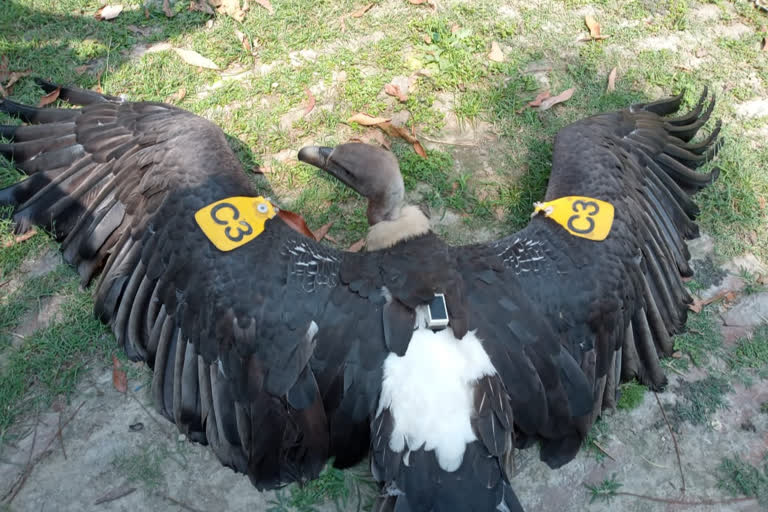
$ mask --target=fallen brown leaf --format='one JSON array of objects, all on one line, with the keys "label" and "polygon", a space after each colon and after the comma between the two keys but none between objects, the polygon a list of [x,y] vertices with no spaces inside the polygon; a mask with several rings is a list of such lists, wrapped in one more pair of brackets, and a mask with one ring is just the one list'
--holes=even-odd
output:
[{"label": "fallen brown leaf", "polygon": [[27,240],[36,234],[37,232],[35,228],[33,228],[26,232],[20,235],[15,236],[13,240],[5,242],[3,245],[3,248],[8,248],[16,244],[21,243]]},{"label": "fallen brown leaf", "polygon": [[450,29],[451,34],[455,34],[460,30],[460,26],[456,23],[453,23]]},{"label": "fallen brown leaf", "polygon": [[278,216],[290,227],[299,233],[308,237],[314,239],[314,234],[308,227],[303,218],[299,214],[282,209],[278,209]]},{"label": "fallen brown leaf", "polygon": [[615,83],[617,71],[617,67],[613,67],[608,76],[607,88],[607,92],[614,92],[615,90]]},{"label": "fallen brown leaf", "polygon": [[32,73],[30,69],[26,71],[18,72],[11,72],[9,76],[8,81],[4,86],[4,88],[7,94],[12,94],[13,88],[17,81],[23,77],[30,75]]},{"label": "fallen brown leaf", "polygon": [[248,37],[242,32],[236,29],[234,30],[235,34],[238,39],[243,47],[247,52],[251,53],[253,49]]},{"label": "fallen brown leaf", "polygon": [[98,9],[94,17],[98,20],[110,20],[115,18],[121,13],[123,9],[123,5],[105,5]]},{"label": "fallen brown leaf", "polygon": [[735,295],[733,291],[729,290],[724,290],[709,298],[704,300],[698,299],[688,306],[690,310],[696,313],[700,313],[704,307],[708,305],[721,299],[731,300]]},{"label": "fallen brown leaf", "polygon": [[504,55],[501,50],[499,45],[495,40],[491,44],[491,50],[487,56],[489,60],[496,62],[504,62]]},{"label": "fallen brown leaf", "polygon": [[602,35],[601,32],[601,28],[600,24],[596,21],[594,17],[590,15],[585,15],[585,22],[589,30],[590,34],[590,39],[594,40],[598,40],[605,39],[610,36]]},{"label": "fallen brown leaf", "polygon": [[127,392],[127,376],[124,370],[121,369],[121,365],[119,361],[115,355],[113,355],[113,386],[118,392],[125,393]]},{"label": "fallen brown leaf", "polygon": [[527,103],[527,104],[517,111],[518,114],[522,113],[527,107],[536,107],[540,106],[543,101],[551,96],[550,92],[548,90],[538,94],[535,99]]},{"label": "fallen brown leaf", "polygon": [[350,138],[348,142],[358,142],[377,145],[381,146],[387,149],[391,149],[391,144],[385,135],[381,130],[374,128],[370,128],[359,137]]},{"label": "fallen brown leaf", "polygon": [[163,0],[163,4],[162,8],[164,13],[168,18],[172,18],[174,15],[173,11],[171,9],[169,2],[169,0]]},{"label": "fallen brown leaf", "polygon": [[365,238],[362,238],[356,242],[351,245],[350,246],[347,250],[347,252],[358,252],[364,247],[366,242]]},{"label": "fallen brown leaf", "polygon": [[398,85],[392,84],[386,84],[384,88],[385,93],[396,98],[401,102],[406,102],[408,98],[406,94],[404,94]]},{"label": "fallen brown leaf", "polygon": [[205,14],[216,15],[213,9],[210,5],[207,0],[190,0],[189,10],[192,11],[204,12]]},{"label": "fallen brown leaf", "polygon": [[149,10],[145,5],[144,10],[144,15],[145,19],[150,19],[150,15]]},{"label": "fallen brown leaf", "polygon": [[175,104],[183,100],[186,95],[186,89],[184,88],[180,88],[177,92],[168,96],[165,101],[167,103],[171,103]]},{"label": "fallen brown leaf", "polygon": [[540,106],[537,108],[541,111],[547,110],[553,106],[557,104],[565,102],[571,98],[576,88],[570,88],[555,96],[550,97],[541,102]]},{"label": "fallen brown leaf", "polygon": [[255,0],[255,2],[265,9],[267,9],[270,14],[274,14],[274,10],[269,0]]},{"label": "fallen brown leaf", "polygon": [[361,17],[376,4],[372,3],[369,4],[359,8],[348,15],[354,18],[359,18]]},{"label": "fallen brown leaf", "polygon": [[7,56],[4,55],[0,57],[0,82],[5,82],[9,75],[9,64]]},{"label": "fallen brown leaf", "polygon": [[433,0],[408,0],[409,3],[413,5],[426,5],[432,8],[433,9],[437,8],[436,7],[432,1]]},{"label": "fallen brown leaf", "polygon": [[766,201],[765,197],[761,196],[758,196],[758,198],[759,206],[761,210],[765,210],[766,208]]},{"label": "fallen brown leaf", "polygon": [[174,48],[174,51],[181,57],[183,61],[191,65],[209,69],[219,70],[219,67],[214,62],[207,58],[192,50]]},{"label": "fallen brown leaf", "polygon": [[396,126],[388,121],[377,125],[390,136],[393,137],[399,137],[412,145],[416,153],[422,157],[427,159],[427,154],[420,142],[413,133],[409,132],[404,126]]},{"label": "fallen brown leaf", "polygon": [[363,126],[372,126],[387,122],[391,119],[388,118],[374,117],[364,113],[357,113],[348,119],[348,123],[354,122]]},{"label": "fallen brown leaf", "polygon": [[334,222],[332,221],[322,226],[313,232],[313,236],[316,241],[321,241],[325,238],[330,228]]},{"label": "fallen brown leaf", "polygon": [[41,98],[38,104],[38,108],[43,107],[50,104],[54,102],[58,99],[61,89],[61,87],[57,87],[54,91],[52,91]]},{"label": "fallen brown leaf", "polygon": [[314,108],[316,103],[316,100],[314,96],[309,88],[305,87],[305,91],[307,95],[308,99],[308,103],[306,109],[305,107],[304,116],[308,115]]}]

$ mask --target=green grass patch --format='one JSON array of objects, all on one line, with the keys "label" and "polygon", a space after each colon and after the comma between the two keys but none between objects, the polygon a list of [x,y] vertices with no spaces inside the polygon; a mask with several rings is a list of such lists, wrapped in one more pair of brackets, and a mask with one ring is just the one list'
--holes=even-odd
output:
[{"label": "green grass patch", "polygon": [[168,451],[157,446],[145,446],[135,453],[123,453],[115,456],[111,463],[116,470],[129,482],[141,484],[145,489],[150,490],[157,488],[163,482],[164,478],[161,467]]},{"label": "green grass patch", "polygon": [[94,318],[91,299],[89,293],[78,291],[74,279],[65,286],[66,299],[61,308],[62,321],[40,330],[26,338],[19,349],[7,349],[3,352],[4,364],[0,374],[0,439],[4,439],[15,418],[38,407],[47,406],[56,395],[70,396],[83,372],[95,357],[104,357],[112,348],[113,340],[103,325]]},{"label": "green grass patch", "polygon": [[674,346],[676,351],[680,351],[685,357],[669,360],[669,364],[679,368],[687,368],[690,363],[698,367],[706,365],[712,356],[720,350],[723,342],[716,318],[710,308],[704,308],[700,314],[689,313],[685,332],[674,337]]},{"label": "green grass patch", "polygon": [[764,461],[761,468],[755,467],[736,457],[723,458],[717,469],[718,477],[718,487],[733,496],[740,497],[740,496],[755,497],[760,505],[768,508],[768,462]]},{"label": "green grass patch", "polygon": [[271,502],[267,512],[316,512],[319,506],[333,504],[336,511],[348,510],[356,504],[357,510],[366,510],[372,507],[374,499],[374,494],[378,491],[378,487],[368,474],[352,469],[343,471],[333,467],[331,461],[321,473],[317,479],[310,481],[302,486],[296,484],[289,486],[287,495],[284,491],[278,491]]},{"label": "green grass patch", "polygon": [[732,350],[728,356],[728,361],[731,368],[736,370],[745,369],[762,369],[768,366],[768,325],[764,324],[759,327],[753,332],[751,337],[738,340],[736,347]]},{"label": "green grass patch", "polygon": [[638,407],[642,404],[647,388],[635,380],[633,380],[620,385],[621,395],[616,407],[620,410],[632,410]]},{"label": "green grass patch", "polygon": [[610,503],[615,496],[616,498],[616,493],[623,484],[618,481],[615,474],[610,477],[597,484],[584,484],[588,491],[590,496],[590,504],[594,503],[597,501],[602,501]]},{"label": "green grass patch", "polygon": [[672,416],[680,421],[687,421],[695,425],[704,425],[708,423],[712,415],[718,410],[727,408],[725,401],[725,394],[731,390],[731,385],[724,377],[710,375],[702,379],[692,382],[683,382],[677,390],[679,398],[672,410]]}]

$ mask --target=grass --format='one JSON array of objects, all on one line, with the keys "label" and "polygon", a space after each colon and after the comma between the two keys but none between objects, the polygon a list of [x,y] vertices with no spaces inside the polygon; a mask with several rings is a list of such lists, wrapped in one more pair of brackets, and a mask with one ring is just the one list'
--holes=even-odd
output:
[{"label": "grass", "polygon": [[644,399],[647,388],[633,379],[634,380],[621,384],[620,389],[621,395],[617,405],[617,409],[630,411],[640,406]]},{"label": "grass", "polygon": [[591,484],[584,484],[589,493],[590,503],[591,504],[597,501],[603,501],[610,503],[615,496],[617,491],[623,484],[618,481],[615,474],[608,478],[607,478],[598,484],[593,485]]},{"label": "grass", "polygon": [[325,504],[333,504],[336,511],[345,510],[354,504],[358,510],[369,510],[373,503],[373,495],[378,490],[377,486],[367,473],[362,473],[355,469],[344,471],[333,468],[330,462],[317,478],[301,486],[296,484],[290,486],[287,493],[281,491],[277,492],[274,499],[270,501],[269,512],[312,512],[317,510],[317,506]]},{"label": "grass", "polygon": [[687,368],[690,363],[698,367],[707,365],[711,359],[721,349],[723,341],[715,315],[711,307],[705,307],[700,314],[689,313],[685,332],[675,337],[674,342],[675,350],[680,352],[684,357],[670,360],[670,364],[677,368]]},{"label": "grass", "polygon": [[[305,217],[312,229],[333,220],[329,234],[342,248],[362,237],[366,229],[364,200],[332,180],[295,160],[295,151],[304,144],[335,145],[367,130],[346,120],[359,111],[385,116],[407,113],[406,127],[423,139],[446,140],[444,130],[454,117],[464,127],[483,126],[489,140],[467,145],[428,144],[428,160],[420,159],[409,145],[394,143],[410,198],[431,209],[443,235],[451,242],[511,233],[527,224],[533,203],[542,197],[549,177],[555,133],[573,120],[686,89],[685,106],[690,107],[706,84],[720,100],[714,115],[724,121],[720,180],[697,196],[701,227],[716,239],[717,257],[701,265],[689,289],[705,289],[719,279],[717,262],[747,249],[765,260],[768,255],[768,185],[765,117],[750,117],[739,110],[745,101],[768,96],[768,64],[759,49],[765,17],[747,2],[718,0],[712,17],[699,15],[707,3],[690,0],[641,1],[567,0],[537,7],[518,0],[443,1],[439,11],[394,0],[379,0],[365,16],[340,18],[361,7],[357,0],[273,0],[274,15],[253,3],[243,23],[188,10],[184,1],[176,0],[170,20],[153,2],[146,18],[143,0],[122,0],[123,14],[110,22],[96,21],[92,15],[103,2],[96,0],[6,0],[0,3],[0,50],[12,71],[33,70],[35,75],[140,100],[167,101],[182,88],[187,94],[173,102],[220,125],[246,170],[262,165],[267,177],[250,176],[261,192]],[[115,346],[105,329],[92,319],[89,294],[77,291],[74,274],[63,269],[27,281],[12,294],[3,295],[2,283],[25,278],[22,269],[56,244],[43,232],[0,251],[0,331],[3,335],[50,293],[65,295],[63,320],[30,336],[19,349],[8,348],[8,338],[0,342],[0,355],[6,362],[0,373],[0,439],[18,418],[59,393],[71,393],[80,374]],[[674,340],[683,357],[666,362],[678,371],[692,365],[708,369],[724,355],[714,312],[708,307],[699,315],[689,314],[688,330]],[[727,383],[718,375],[684,387],[677,415],[691,422],[705,422],[722,403]],[[323,500],[342,500],[350,483],[329,469],[318,482],[279,494],[287,510],[309,510]],[[741,342],[725,358],[733,372],[765,368],[764,330]],[[220,65],[221,71],[202,70],[184,63],[174,51],[138,53],[135,49],[161,42],[196,51]],[[575,87],[573,99],[544,112],[523,108],[542,90],[560,91]],[[592,11],[610,38],[599,42],[574,42],[585,34],[584,9]],[[35,104],[42,94],[29,76],[15,85],[13,99]],[[399,76],[412,84],[404,104],[382,93],[383,86]],[[618,407],[629,411],[643,400],[643,386],[625,383]],[[0,162],[0,187],[21,179],[6,162]],[[13,240],[6,210],[0,213],[0,245]],[[504,51],[504,62],[490,62],[487,56],[493,41]],[[747,294],[762,290],[756,275],[744,275]],[[616,90],[606,92],[606,77],[614,66],[617,70]],[[586,444],[602,435],[607,422],[597,422]],[[306,116],[307,89],[311,90],[318,104]],[[253,45],[253,53],[243,47],[235,31],[243,32]],[[611,496],[612,479],[596,495]],[[136,467],[153,462],[143,455],[136,459]],[[749,29],[740,34],[727,31],[741,25]]]},{"label": "grass", "polygon": [[140,483],[145,489],[150,490],[157,488],[164,480],[164,476],[162,470],[162,464],[166,455],[165,450],[161,449],[157,446],[146,446],[133,453],[122,453],[115,456],[111,462],[112,466],[130,483]]},{"label": "grass", "polygon": [[2,353],[5,363],[0,376],[0,439],[4,439],[15,418],[39,407],[45,407],[58,395],[71,396],[81,375],[95,359],[103,358],[112,347],[113,343],[106,334],[108,330],[94,318],[89,293],[78,291],[74,280],[70,279],[59,293],[66,293],[66,298],[61,307],[61,320],[30,335],[18,349],[5,348]]},{"label": "grass", "polygon": [[744,461],[736,457],[729,457],[723,459],[717,469],[718,473],[718,487],[730,495],[738,497],[744,496],[757,498],[759,504],[764,507],[768,507],[768,462],[764,461],[759,468],[751,465]]},{"label": "grass", "polygon": [[727,408],[724,398],[726,393],[732,389],[728,380],[720,376],[708,375],[702,379],[691,382],[683,382],[677,390],[678,400],[672,409],[672,416],[679,421],[687,421],[695,425],[706,425],[716,411]]},{"label": "grass", "polygon": [[728,354],[728,360],[730,367],[735,370],[752,369],[760,370],[768,367],[768,325],[764,324],[756,329],[750,337],[738,340],[736,347]]}]

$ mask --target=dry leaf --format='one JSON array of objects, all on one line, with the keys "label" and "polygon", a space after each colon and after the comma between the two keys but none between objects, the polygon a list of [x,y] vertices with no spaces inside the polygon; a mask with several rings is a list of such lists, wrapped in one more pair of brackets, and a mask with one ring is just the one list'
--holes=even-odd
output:
[{"label": "dry leaf", "polygon": [[488,55],[488,59],[495,62],[504,62],[504,55],[501,50],[498,43],[494,40],[491,44],[491,50]]},{"label": "dry leaf", "polygon": [[768,39],[767,37],[763,37],[761,45],[761,51],[768,51]]},{"label": "dry leaf", "polygon": [[150,19],[150,15],[149,11],[147,7],[144,7],[144,15],[145,19]]},{"label": "dry leaf", "polygon": [[308,103],[306,109],[305,107],[304,116],[308,115],[314,108],[316,103],[316,102],[315,98],[310,89],[305,87],[305,91],[307,95],[308,99]]},{"label": "dry leaf", "polygon": [[601,28],[600,24],[596,21],[594,17],[590,15],[585,15],[585,22],[590,32],[590,39],[597,40],[605,39],[609,36],[601,35]]},{"label": "dry leaf", "polygon": [[543,101],[551,96],[550,92],[548,90],[538,94],[535,99],[529,102],[524,106],[517,111],[518,114],[522,113],[527,107],[536,107],[540,106]]},{"label": "dry leaf", "polygon": [[98,20],[110,20],[115,18],[121,13],[123,9],[123,5],[105,5],[98,9],[94,17]]},{"label": "dry leaf", "polygon": [[4,248],[8,248],[14,245],[25,241],[29,239],[37,233],[36,229],[33,228],[23,234],[15,236],[13,240],[5,242],[2,247]]},{"label": "dry leaf", "polygon": [[314,239],[314,235],[307,225],[303,218],[297,214],[287,210],[279,209],[278,211],[278,215],[286,224],[297,232],[310,238]]},{"label": "dry leaf", "polygon": [[113,355],[113,386],[117,391],[122,393],[126,393],[127,389],[127,376],[124,370],[121,369],[121,365],[119,361],[115,355]]},{"label": "dry leaf", "polygon": [[433,0],[408,0],[409,3],[413,5],[426,5],[432,8],[433,9],[437,8],[436,7],[432,1]]},{"label": "dry leaf", "polygon": [[455,34],[460,30],[460,26],[456,23],[453,23],[450,29],[451,34]]},{"label": "dry leaf", "polygon": [[378,145],[387,149],[391,149],[391,144],[385,135],[381,130],[374,128],[370,128],[359,137],[350,138],[348,142],[357,142]]},{"label": "dry leaf", "polygon": [[163,0],[163,4],[162,8],[164,13],[168,18],[172,18],[174,15],[170,7],[169,0]]},{"label": "dry leaf", "polygon": [[184,88],[180,88],[177,92],[173,94],[168,96],[165,101],[167,102],[165,103],[173,103],[175,104],[183,100],[186,95],[186,89]]},{"label": "dry leaf", "polygon": [[735,296],[733,291],[727,290],[723,290],[717,294],[707,299],[703,300],[698,299],[688,306],[690,310],[696,313],[700,313],[704,307],[712,303],[721,299],[730,297],[732,298]]},{"label": "dry leaf", "polygon": [[258,4],[264,8],[267,9],[270,14],[274,14],[274,10],[269,0],[255,0],[257,4]]},{"label": "dry leaf", "polygon": [[207,0],[190,0],[189,10],[193,11],[203,12],[207,14],[214,15],[216,14],[210,5]]},{"label": "dry leaf", "polygon": [[354,122],[359,124],[363,126],[372,126],[387,122],[391,119],[388,118],[374,117],[364,113],[358,113],[349,118],[347,122],[350,123]]},{"label": "dry leaf", "polygon": [[765,210],[766,208],[766,201],[765,197],[761,196],[758,196],[758,198],[759,206],[761,210]]},{"label": "dry leaf", "polygon": [[175,48],[176,53],[188,64],[204,68],[218,70],[219,68],[214,62],[209,59],[202,56],[198,53],[192,50]]},{"label": "dry leaf", "polygon": [[61,89],[61,87],[57,87],[54,91],[52,91],[41,98],[38,104],[38,108],[43,107],[50,104],[54,102],[58,99]]},{"label": "dry leaf", "polygon": [[615,66],[610,72],[608,76],[607,91],[608,92],[614,92],[615,90],[615,84],[617,69]]},{"label": "dry leaf", "polygon": [[387,84],[384,89],[386,94],[397,98],[401,102],[407,102],[407,95],[404,94],[398,85],[392,84]]},{"label": "dry leaf", "polygon": [[334,222],[332,221],[317,229],[317,230],[312,233],[316,241],[321,241],[325,238],[330,228]]},{"label": "dry leaf", "polygon": [[547,110],[553,106],[560,103],[567,101],[571,98],[576,88],[571,88],[564,91],[556,96],[550,97],[541,102],[540,106],[538,108],[542,111]]},{"label": "dry leaf", "polygon": [[18,80],[22,78],[31,74],[31,69],[26,71],[18,72],[11,72],[9,76],[8,82],[3,86],[7,94],[11,94],[14,86]]},{"label": "dry leaf", "polygon": [[363,16],[366,12],[372,8],[375,4],[371,3],[367,5],[359,8],[350,14],[348,15],[355,18],[359,18]]},{"label": "dry leaf", "polygon": [[252,46],[247,36],[242,32],[236,29],[235,30],[235,34],[236,36],[239,40],[244,49],[250,53],[252,52]]},{"label": "dry leaf", "polygon": [[427,157],[426,152],[421,144],[416,137],[403,126],[397,126],[387,121],[378,125],[385,132],[392,137],[400,137],[412,145],[416,153],[425,158]]},{"label": "dry leaf", "polygon": [[356,242],[351,245],[350,246],[347,250],[347,252],[358,252],[364,247],[366,242],[365,238],[362,238]]}]

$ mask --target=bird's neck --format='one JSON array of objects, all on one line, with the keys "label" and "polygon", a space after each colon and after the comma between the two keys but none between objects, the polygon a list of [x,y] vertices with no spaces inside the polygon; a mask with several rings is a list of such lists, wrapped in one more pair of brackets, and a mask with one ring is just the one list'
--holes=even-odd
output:
[{"label": "bird's neck", "polygon": [[366,250],[371,251],[388,248],[393,246],[402,241],[413,238],[430,232],[429,220],[425,214],[416,206],[412,205],[406,205],[401,208],[397,217],[391,220],[383,220],[370,227],[368,233],[366,240]]}]

